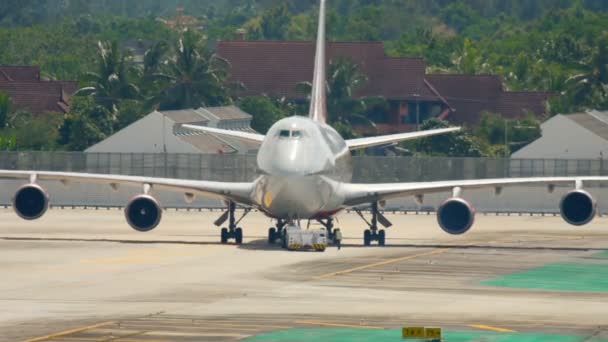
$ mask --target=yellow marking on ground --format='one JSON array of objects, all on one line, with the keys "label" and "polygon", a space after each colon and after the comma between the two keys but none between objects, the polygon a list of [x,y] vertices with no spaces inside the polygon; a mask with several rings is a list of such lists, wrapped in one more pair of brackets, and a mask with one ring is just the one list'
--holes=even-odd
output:
[{"label": "yellow marking on ground", "polygon": [[470,327],[482,330],[486,330],[490,331],[506,333],[517,333],[517,331],[509,329],[496,327],[485,325],[470,325]]},{"label": "yellow marking on ground", "polygon": [[442,249],[438,249],[428,252],[421,253],[393,259],[391,259],[379,262],[361,266],[345,270],[330,273],[318,276],[313,277],[313,280],[318,280],[346,274],[367,269],[391,264],[414,259],[421,257],[442,254],[447,252],[451,249],[447,248]]},{"label": "yellow marking on ground", "polygon": [[293,328],[292,326],[278,325],[249,324],[241,324],[233,322],[229,322],[203,321],[195,321],[191,324],[172,324],[169,322],[162,322],[166,324],[160,324],[153,322],[146,324],[150,321],[142,321],[138,322],[121,322],[120,325],[123,326],[148,327],[154,328],[155,327],[175,327],[179,328],[186,327],[184,328],[195,327],[207,327],[230,328],[234,327],[247,328],[262,329],[266,328],[277,329],[288,329]]},{"label": "yellow marking on ground", "polygon": [[[174,325],[158,324],[150,325],[146,324],[126,323],[121,323],[121,327],[143,329],[147,328],[152,330],[160,328],[170,328],[187,329],[210,330],[227,330],[250,331],[258,331],[264,328],[273,328],[270,326],[265,326],[243,325],[236,324],[234,325],[215,325],[207,323],[202,324],[182,325]],[[276,329],[287,329],[292,327],[284,326],[277,326]]]},{"label": "yellow marking on ground", "polygon": [[103,341],[104,339],[99,337],[95,338],[91,338],[71,337],[57,337],[59,338],[54,338],[51,340],[55,342],[58,341],[97,341],[95,342]]},{"label": "yellow marking on ground", "polygon": [[24,341],[25,342],[37,342],[50,340],[55,338],[59,338],[64,336],[71,335],[86,331],[114,324],[114,322],[105,322],[91,325],[73,329],[60,332]]},{"label": "yellow marking on ground", "polygon": [[[108,340],[106,341],[129,342],[172,342],[169,340],[162,340],[144,339],[124,338],[116,338],[114,339]],[[105,341],[107,340],[102,340]]]},{"label": "yellow marking on ground", "polygon": [[295,324],[312,325],[316,326],[337,327],[345,328],[362,329],[380,330],[384,330],[385,328],[384,327],[374,326],[358,325],[354,325],[335,323],[320,322],[312,321],[294,321]]}]

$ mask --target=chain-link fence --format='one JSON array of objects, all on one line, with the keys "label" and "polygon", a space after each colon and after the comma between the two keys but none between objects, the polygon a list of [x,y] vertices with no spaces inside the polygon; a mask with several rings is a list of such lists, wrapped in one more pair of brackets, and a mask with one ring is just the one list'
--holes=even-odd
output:
[{"label": "chain-link fence", "polygon": [[[0,152],[0,169],[21,170],[62,171],[132,175],[187,179],[198,179],[218,181],[252,181],[256,175],[256,156],[250,155],[157,154],[123,153],[40,152]],[[592,176],[608,174],[608,160],[531,160],[479,158],[436,158],[355,156],[354,161],[354,182],[399,182],[494,178],[556,176]]]}]

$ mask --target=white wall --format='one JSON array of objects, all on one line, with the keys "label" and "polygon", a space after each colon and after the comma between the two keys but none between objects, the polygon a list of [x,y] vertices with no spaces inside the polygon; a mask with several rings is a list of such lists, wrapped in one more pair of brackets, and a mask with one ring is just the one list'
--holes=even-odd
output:
[{"label": "white wall", "polygon": [[[158,112],[154,112],[118,132],[109,138],[87,149],[86,152],[119,153],[201,153],[195,147],[181,140],[173,134],[173,128],[174,122]],[[163,136],[167,151],[164,151],[163,142]]]},{"label": "white wall", "polygon": [[600,159],[602,153],[604,158],[608,158],[608,142],[562,115],[558,115],[542,124],[542,137],[512,155],[512,159]]}]

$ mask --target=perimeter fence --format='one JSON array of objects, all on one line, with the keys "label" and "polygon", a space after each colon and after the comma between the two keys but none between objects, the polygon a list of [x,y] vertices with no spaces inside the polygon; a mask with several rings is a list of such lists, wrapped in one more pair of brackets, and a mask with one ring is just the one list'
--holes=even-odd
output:
[{"label": "perimeter fence", "polygon": [[[0,169],[79,172],[147,176],[169,178],[243,182],[253,180],[256,176],[256,157],[252,155],[156,154],[134,153],[93,153],[71,152],[0,152]],[[405,157],[389,157],[355,156],[353,160],[354,174],[354,182],[368,183],[430,181],[468,179],[507,178],[516,177],[593,176],[608,175],[608,160],[503,159],[483,158]]]}]

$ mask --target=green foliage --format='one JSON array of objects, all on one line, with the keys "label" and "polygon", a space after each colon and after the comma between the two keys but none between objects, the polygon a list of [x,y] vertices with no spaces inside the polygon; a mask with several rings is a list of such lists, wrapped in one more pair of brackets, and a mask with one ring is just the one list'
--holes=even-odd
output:
[{"label": "green foliage", "polygon": [[486,146],[486,154],[494,156],[507,156],[533,141],[541,137],[541,129],[539,120],[532,114],[520,120],[511,120],[503,118],[499,113],[483,113],[480,125],[475,129],[474,134],[479,140],[485,142]]},{"label": "green foliage", "polygon": [[69,150],[76,151],[81,151],[106,138],[113,132],[113,120],[108,110],[103,106],[95,103],[94,99],[90,97],[76,97],[72,99],[71,112],[68,114],[60,128],[58,139],[59,143]]},{"label": "green foliage", "polygon": [[[376,111],[389,109],[384,99],[376,97],[363,97],[357,96],[357,91],[367,83],[367,78],[358,65],[350,60],[342,57],[330,62],[327,74],[327,104],[329,121],[334,127],[340,133],[346,138],[352,138],[356,136],[351,126],[373,126],[374,122],[370,118],[371,113],[374,108]],[[311,91],[311,83],[302,83],[296,86],[299,91],[309,95]]]},{"label": "green foliage", "polygon": [[229,65],[227,61],[218,56],[206,47],[204,37],[194,31],[188,30],[173,44],[172,54],[164,61],[163,66],[159,67],[159,72],[153,75],[154,83],[161,90],[151,98],[152,102],[158,104],[162,110],[171,110],[189,108],[197,108],[203,106],[214,106],[226,104],[231,102],[228,93],[227,82]]},{"label": "green foliage", "polygon": [[[459,132],[459,133],[440,135],[423,139],[413,143],[416,151],[430,155],[437,156],[460,157],[480,157],[485,155],[482,150],[481,144],[473,136],[466,132]],[[448,122],[435,118],[426,121],[421,127],[421,130],[426,130],[446,128],[451,127]]]},{"label": "green foliage", "polygon": [[17,150],[53,150],[57,148],[57,142],[59,135],[59,129],[63,119],[62,115],[58,113],[38,114],[34,120],[29,113],[20,113],[20,117],[29,117],[29,119],[25,119],[9,130],[9,134],[14,136],[14,141],[8,144],[13,144]]},{"label": "green foliage", "polygon": [[290,23],[290,13],[285,3],[270,9],[264,12],[261,19],[261,31],[263,39],[272,40],[281,40],[285,38],[285,33]]},{"label": "green foliage", "polygon": [[[154,41],[171,39],[175,34],[160,23],[153,19],[145,18],[134,20],[116,17],[81,16],[43,25],[38,22],[34,26],[20,27],[6,27],[0,24],[0,64],[15,65],[36,65],[41,66],[44,75],[52,79],[75,80],[79,79],[81,75],[94,70],[97,53],[96,46],[99,41],[117,41],[121,43],[121,48],[131,48],[126,42],[133,41]],[[5,2],[0,0],[0,7]]]},{"label": "green foliage", "polygon": [[12,151],[16,149],[16,135],[13,133],[8,132],[0,131],[0,151]]},{"label": "green foliage", "polygon": [[[58,144],[49,144],[45,149],[59,148],[82,149],[136,120],[154,108],[173,109],[231,103],[225,82],[229,71],[227,63],[213,54],[210,48],[217,39],[233,39],[236,29],[245,28],[249,40],[312,40],[316,33],[318,0],[142,0],[134,2],[119,0],[88,1],[84,0],[0,0],[0,64],[39,65],[45,78],[80,80],[92,99],[75,99],[75,107],[63,122]],[[330,40],[383,40],[390,57],[425,57],[430,72],[489,73],[501,75],[508,90],[538,90],[558,93],[549,102],[551,113],[565,113],[586,109],[608,109],[607,50],[608,2],[601,0],[416,0],[410,1],[334,0],[328,2],[328,33]],[[328,104],[332,122],[346,138],[354,136],[352,125],[368,125],[386,111],[386,102],[381,99],[356,99],[356,92],[366,80],[356,65],[342,63],[330,71]],[[263,132],[275,118],[295,114],[306,114],[306,104],[256,98],[240,100],[254,115],[254,125]],[[498,121],[486,118],[484,133],[476,132],[472,140],[486,155],[502,155]],[[176,15],[177,6],[184,7],[184,14],[196,17],[204,29],[203,33],[170,31],[157,17],[169,19]],[[39,120],[26,113],[6,114],[6,98],[0,97],[0,127],[8,126],[2,136],[15,133],[18,127],[28,125],[37,130],[32,120]],[[528,140],[514,129],[507,139],[517,142]],[[467,155],[462,148],[440,152]],[[135,65],[131,56],[143,57],[143,65]],[[529,125],[510,121],[507,128]],[[253,103],[265,108],[257,111]],[[50,118],[39,119],[48,124]]]},{"label": "green foliage", "polygon": [[10,98],[7,93],[0,92],[0,130],[4,129],[6,126],[9,116],[11,112],[12,102]]},{"label": "green foliage", "polygon": [[260,133],[265,134],[274,123],[287,116],[287,113],[274,103],[272,99],[264,96],[245,97],[239,101],[238,106],[244,111],[252,115],[253,117],[251,125],[253,129]]},{"label": "green foliage", "polygon": [[97,103],[105,107],[107,111],[115,115],[118,110],[118,106],[121,100],[126,99],[137,99],[140,95],[139,89],[135,84],[130,81],[128,66],[128,57],[122,53],[118,46],[117,42],[98,42],[97,72],[87,72],[84,77],[87,87],[81,89],[75,94],[78,96],[92,96]]}]

